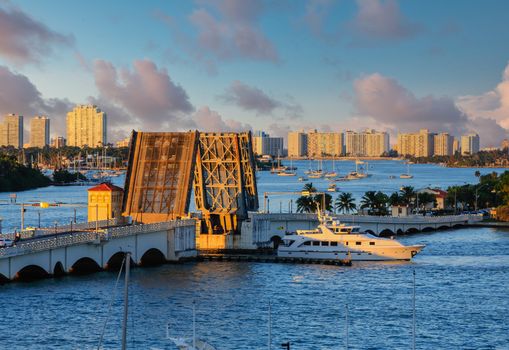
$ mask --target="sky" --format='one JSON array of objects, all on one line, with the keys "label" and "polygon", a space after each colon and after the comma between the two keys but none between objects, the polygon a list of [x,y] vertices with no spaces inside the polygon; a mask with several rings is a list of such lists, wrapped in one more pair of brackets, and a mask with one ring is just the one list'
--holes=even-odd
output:
[{"label": "sky", "polygon": [[289,130],[314,129],[329,131],[376,129],[390,132],[393,144],[397,133],[427,128],[434,132],[448,132],[456,136],[473,131],[478,132],[484,147],[498,146],[509,133],[509,2],[504,0],[420,0],[416,1],[378,0],[262,0],[128,1],[0,0],[0,113],[17,113],[25,116],[25,130],[34,115],[47,115],[51,120],[51,134],[65,136],[65,115],[76,104],[95,104],[108,114],[108,141],[114,142],[128,136],[131,130],[154,131],[176,131],[194,129],[213,131],[265,130],[273,136],[285,136]]}]

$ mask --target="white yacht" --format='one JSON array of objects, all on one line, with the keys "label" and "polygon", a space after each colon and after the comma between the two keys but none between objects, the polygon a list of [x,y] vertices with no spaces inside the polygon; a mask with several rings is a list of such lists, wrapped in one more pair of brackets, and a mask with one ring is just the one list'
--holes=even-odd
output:
[{"label": "white yacht", "polygon": [[319,215],[320,224],[315,230],[299,230],[294,234],[284,236],[282,244],[278,248],[277,253],[279,257],[287,257],[332,260],[350,259],[353,261],[362,261],[409,260],[423,249],[425,245],[420,245],[406,246],[393,239],[383,238],[377,237],[368,233],[361,232],[360,227],[356,226],[349,226],[342,224],[336,219],[329,216],[323,216]]}]

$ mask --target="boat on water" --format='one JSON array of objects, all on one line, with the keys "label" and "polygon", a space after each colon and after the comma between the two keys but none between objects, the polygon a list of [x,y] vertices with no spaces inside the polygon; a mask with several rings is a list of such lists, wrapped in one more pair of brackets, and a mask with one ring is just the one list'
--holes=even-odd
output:
[{"label": "boat on water", "polygon": [[337,192],[338,190],[337,185],[333,183],[329,185],[327,189],[328,192]]},{"label": "boat on water", "polygon": [[278,172],[277,175],[280,176],[296,176],[296,173],[293,171],[286,170],[284,171]]},{"label": "boat on water", "polygon": [[400,175],[400,178],[403,179],[412,179],[413,177],[414,176],[410,174],[410,162],[407,162],[407,172]]},{"label": "boat on water", "polygon": [[304,177],[299,177],[298,180],[299,181],[301,182],[308,181],[308,179]]},{"label": "boat on water", "polygon": [[352,261],[379,261],[402,260],[410,260],[424,248],[424,245],[418,245],[406,246],[394,239],[377,237],[371,234],[367,233],[361,231],[359,226],[349,226],[341,223],[336,219],[330,216],[319,214],[319,224],[317,228],[312,230],[299,230],[294,234],[284,236],[282,244],[278,248],[277,253],[278,257],[287,257],[313,259],[336,260],[350,259]]}]

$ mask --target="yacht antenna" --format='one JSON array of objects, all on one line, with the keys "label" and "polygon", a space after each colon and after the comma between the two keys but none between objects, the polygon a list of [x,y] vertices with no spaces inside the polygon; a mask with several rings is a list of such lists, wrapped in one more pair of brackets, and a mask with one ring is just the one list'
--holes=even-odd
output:
[{"label": "yacht antenna", "polygon": [[349,331],[348,327],[349,313],[348,304],[346,304],[345,307],[345,345],[345,349],[348,350],[349,346]]},{"label": "yacht antenna", "polygon": [[271,303],[269,300],[268,311],[268,350],[271,350],[271,343],[272,341],[271,337],[272,333],[271,324]]},{"label": "yacht antenna", "polygon": [[125,257],[125,274],[124,297],[124,311],[122,331],[122,345],[121,349],[124,350],[126,349],[127,341],[127,335],[128,301],[128,287],[129,283],[130,265],[130,258],[131,254],[130,252],[126,252]]},{"label": "yacht antenna", "polygon": [[415,350],[415,346],[416,328],[416,306],[415,302],[416,296],[416,289],[415,278],[416,280],[415,268],[413,271],[413,319],[412,338],[412,350]]}]

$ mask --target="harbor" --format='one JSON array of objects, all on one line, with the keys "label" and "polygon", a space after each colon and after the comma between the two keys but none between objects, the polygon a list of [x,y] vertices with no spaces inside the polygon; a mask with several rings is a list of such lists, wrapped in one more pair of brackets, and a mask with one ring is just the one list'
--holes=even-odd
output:
[{"label": "harbor", "polygon": [[[271,302],[273,313],[273,346],[291,341],[292,348],[311,349],[318,343],[324,348],[334,348],[345,341],[345,304],[349,309],[349,335],[351,348],[364,348],[368,343],[375,347],[409,348],[411,337],[398,337],[402,329],[411,335],[411,322],[394,320],[408,320],[412,313],[410,298],[412,271],[416,270],[417,347],[440,348],[444,343],[451,347],[463,345],[462,335],[456,329],[468,329],[476,338],[473,345],[506,343],[501,333],[496,341],[470,324],[446,315],[468,312],[469,318],[488,326],[505,306],[503,287],[494,278],[504,278],[503,272],[509,265],[509,257],[503,253],[509,245],[504,228],[477,228],[477,215],[462,215],[451,217],[378,217],[378,224],[389,224],[400,242],[406,245],[425,244],[425,249],[410,261],[392,261],[372,262],[278,257],[273,250],[275,239],[300,229],[314,229],[318,223],[317,214],[295,213],[291,205],[295,195],[283,194],[269,198],[266,208],[249,214],[238,235],[197,235],[179,258],[174,248],[156,243],[159,251],[166,249],[162,266],[131,269],[130,300],[131,323],[127,339],[132,349],[148,345],[157,348],[167,348],[166,324],[170,324],[170,334],[191,335],[191,309],[196,306],[196,334],[218,349],[264,348],[267,338],[259,332],[266,332],[267,304]],[[76,335],[64,344],[94,347],[100,334],[77,328],[80,323],[103,319],[107,313],[86,311],[82,315],[71,312],[77,304],[82,310],[105,309],[114,283],[114,265],[118,266],[120,255],[109,261],[117,253],[136,246],[140,249],[133,255],[133,266],[150,266],[142,263],[144,253],[151,249],[143,243],[141,231],[155,230],[151,235],[164,234],[166,242],[169,233],[156,233],[158,224],[128,224],[123,228],[115,228],[120,222],[84,223],[88,215],[86,187],[70,186],[63,188],[53,187],[18,193],[18,203],[50,198],[67,204],[72,197],[75,206],[27,206],[24,215],[24,227],[42,226],[34,231],[38,238],[56,242],[54,235],[67,235],[66,231],[83,232],[86,250],[94,249],[98,267],[95,274],[77,276],[75,270],[56,278],[33,281],[29,284],[9,283],[0,287],[7,297],[23,299],[30,316],[13,312],[19,308],[14,304],[6,307],[6,323],[47,324],[54,337],[26,333],[22,328],[15,332],[26,340],[7,339],[4,344],[14,347],[43,339],[54,347],[64,343],[61,338],[69,335],[54,312],[40,311],[58,309],[69,314],[66,322]],[[372,177],[341,184],[341,191],[351,191],[358,198],[367,190],[387,183],[387,169],[399,163],[381,161],[373,164]],[[414,179],[404,181],[426,183],[443,187],[447,182],[433,183],[433,178],[442,178],[453,183],[471,181],[471,171],[465,172],[462,178],[451,179],[437,174],[447,168],[419,165]],[[3,233],[13,233],[20,223],[20,205],[2,205]],[[263,193],[273,191],[275,174],[258,173],[259,201],[263,203]],[[298,193],[303,184],[294,177],[277,177],[277,187]],[[341,221],[353,225],[370,225],[371,216],[336,214]],[[119,329],[106,328],[104,348],[113,348],[120,337]],[[473,282],[482,284],[475,292],[468,292],[468,302],[463,295]],[[115,309],[110,322],[120,325],[122,314]],[[209,249],[199,249],[204,239],[214,239],[218,246],[207,242]],[[342,173],[355,166],[352,161],[337,168]],[[400,188],[403,180],[395,179],[390,190]],[[328,181],[316,178],[315,183],[321,189]],[[116,177],[113,182],[123,187],[124,177]],[[396,308],[392,304],[393,297],[403,301]],[[470,272],[469,277],[459,277],[458,273],[465,270]],[[403,172],[407,165],[402,164],[393,173]],[[439,331],[433,324],[437,318],[441,318]],[[320,305],[325,303],[331,305],[325,313]],[[306,167],[295,161],[299,173]],[[70,249],[78,250],[80,246],[70,242]],[[63,271],[75,264],[69,259]],[[441,309],[430,309],[429,304],[438,305]],[[434,222],[431,230],[422,225]],[[194,223],[188,234],[197,232]],[[402,224],[400,233],[393,227]],[[47,275],[53,274],[48,263]],[[50,296],[58,292],[58,300]],[[429,335],[425,340],[420,333]]]}]

